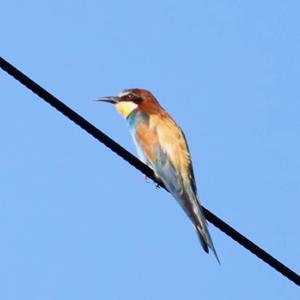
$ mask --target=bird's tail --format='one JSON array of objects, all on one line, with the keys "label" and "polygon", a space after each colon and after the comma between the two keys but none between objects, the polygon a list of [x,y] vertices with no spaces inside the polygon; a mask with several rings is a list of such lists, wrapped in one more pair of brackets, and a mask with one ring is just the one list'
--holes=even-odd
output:
[{"label": "bird's tail", "polygon": [[213,252],[219,264],[220,264],[220,260],[219,259],[213,243],[209,232],[207,227],[207,223],[201,208],[201,215],[200,220],[197,220],[195,227],[198,234],[199,239],[204,251],[209,252],[209,249]]},{"label": "bird's tail", "polygon": [[204,251],[208,253],[210,249],[214,254],[219,264],[221,264],[217,254],[207,227],[207,222],[196,191],[195,185],[191,185],[190,181],[183,181],[183,191],[179,192],[170,190],[174,196],[179,202],[193,223],[195,227],[198,234],[199,239],[204,250]]}]

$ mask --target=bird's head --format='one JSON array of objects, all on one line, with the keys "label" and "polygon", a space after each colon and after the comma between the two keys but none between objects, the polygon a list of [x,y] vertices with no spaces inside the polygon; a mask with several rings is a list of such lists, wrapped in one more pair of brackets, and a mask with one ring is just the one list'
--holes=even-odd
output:
[{"label": "bird's head", "polygon": [[117,96],[113,96],[98,98],[96,101],[108,102],[114,104],[119,112],[126,118],[135,110],[146,108],[154,108],[159,106],[158,102],[151,92],[144,89],[139,89],[135,88],[133,89],[128,89],[124,90]]}]

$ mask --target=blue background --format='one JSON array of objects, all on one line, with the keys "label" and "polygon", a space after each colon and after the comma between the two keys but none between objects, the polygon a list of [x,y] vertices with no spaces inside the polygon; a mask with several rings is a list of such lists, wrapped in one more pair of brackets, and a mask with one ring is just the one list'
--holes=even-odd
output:
[{"label": "blue background", "polygon": [[[1,8],[1,55],[129,150],[136,153],[126,123],[112,106],[93,102],[97,97],[117,94],[123,88],[143,87],[151,90],[184,129],[192,152],[199,192],[205,206],[291,268],[300,272],[299,212],[300,208],[300,141],[300,68],[299,1],[172,1],[29,1],[3,1]],[[222,264],[218,265],[214,257],[203,252],[191,224],[178,205],[163,189],[156,189],[152,182],[146,183],[141,174],[9,76],[1,71],[1,95],[0,126],[1,133],[0,178],[0,299],[7,299],[255,299],[299,299],[299,288],[211,225],[210,230]]]}]

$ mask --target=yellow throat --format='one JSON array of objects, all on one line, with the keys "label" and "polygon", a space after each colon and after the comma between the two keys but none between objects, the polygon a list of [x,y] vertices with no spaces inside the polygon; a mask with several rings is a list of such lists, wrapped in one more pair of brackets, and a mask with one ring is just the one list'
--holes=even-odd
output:
[{"label": "yellow throat", "polygon": [[122,102],[118,102],[116,105],[117,110],[126,118],[127,118],[130,113],[139,106],[136,103],[127,101],[120,101]]}]

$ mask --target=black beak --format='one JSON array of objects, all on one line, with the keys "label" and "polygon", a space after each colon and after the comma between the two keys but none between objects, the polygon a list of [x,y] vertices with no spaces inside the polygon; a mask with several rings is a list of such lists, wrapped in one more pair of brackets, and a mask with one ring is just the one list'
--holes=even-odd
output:
[{"label": "black beak", "polygon": [[104,97],[96,99],[95,101],[99,101],[106,102],[114,104],[118,103],[120,101],[120,97],[116,96],[110,96],[108,97]]}]

